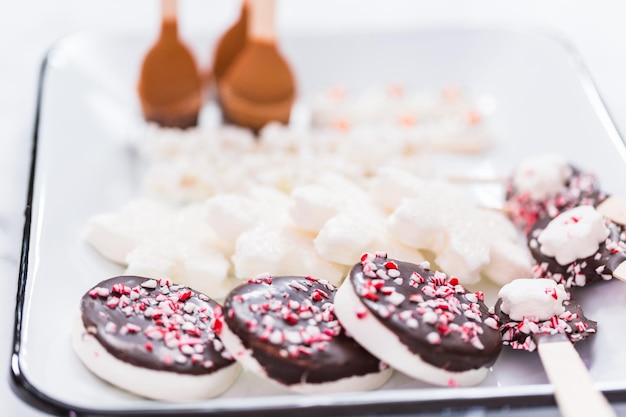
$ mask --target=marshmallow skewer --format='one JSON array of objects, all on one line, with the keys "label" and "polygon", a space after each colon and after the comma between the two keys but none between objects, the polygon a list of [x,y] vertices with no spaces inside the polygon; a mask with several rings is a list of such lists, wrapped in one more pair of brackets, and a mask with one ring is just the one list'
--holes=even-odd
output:
[{"label": "marshmallow skewer", "polygon": [[607,400],[595,387],[587,369],[574,347],[574,343],[592,336],[596,331],[596,323],[586,318],[578,304],[571,300],[563,285],[548,279],[538,279],[518,279],[502,287],[499,293],[499,299],[495,309],[500,319],[500,329],[504,344],[516,349],[531,351],[537,350],[548,379],[554,387],[556,400],[563,417],[580,417],[592,415],[616,416]]},{"label": "marshmallow skewer", "polygon": [[549,380],[553,384],[555,391],[555,398],[563,417],[584,417],[592,415],[609,417],[616,415],[606,398],[594,386],[588,371],[573,345],[564,334],[542,335],[536,337],[539,355]]}]

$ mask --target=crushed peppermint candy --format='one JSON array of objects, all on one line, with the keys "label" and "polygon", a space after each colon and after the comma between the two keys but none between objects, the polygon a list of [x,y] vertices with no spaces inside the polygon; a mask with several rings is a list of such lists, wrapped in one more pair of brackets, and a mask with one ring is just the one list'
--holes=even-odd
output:
[{"label": "crushed peppermint candy", "polygon": [[222,319],[221,306],[202,294],[183,286],[173,284],[169,279],[150,279],[133,276],[119,276],[102,282],[86,293],[81,302],[81,312],[85,326],[96,329],[94,335],[113,355],[137,365],[152,369],[199,374],[212,373],[232,363],[232,357],[224,348],[217,335]]},{"label": "crushed peppermint candy", "polygon": [[503,345],[509,346],[513,349],[518,350],[534,351],[537,347],[535,339],[535,335],[545,335],[564,334],[574,343],[590,337],[596,333],[597,329],[597,323],[585,317],[579,304],[571,299],[563,302],[565,308],[564,312],[557,316],[556,315],[547,320],[537,321],[530,320],[525,317],[519,321],[511,320],[509,316],[504,313],[500,310],[500,301],[496,306],[496,311],[499,315],[501,320],[500,329],[502,336]]},{"label": "crushed peppermint candy", "polygon": [[[334,298],[337,289],[331,282],[309,276],[303,277],[286,276],[280,277],[265,276],[252,278],[246,283],[235,288],[227,297],[224,304],[224,324],[228,330],[239,338],[241,343],[266,371],[264,375],[287,385],[302,383],[309,378],[315,381],[335,380],[339,378],[380,372],[383,368],[379,361],[349,336],[335,316]],[[357,318],[362,319],[368,315],[367,309],[357,311]]]},{"label": "crushed peppermint candy", "polygon": [[[361,255],[361,268],[363,272],[358,279],[352,277],[355,291],[363,300],[366,307],[381,318],[395,322],[411,330],[421,329],[423,322],[426,331],[425,340],[433,345],[442,343],[446,339],[453,338],[457,342],[468,344],[482,351],[485,347],[481,339],[486,329],[498,330],[498,318],[490,312],[483,302],[485,295],[481,292],[468,292],[461,286],[457,277],[449,277],[444,273],[430,270],[427,262],[417,265],[412,269],[407,271],[402,265],[411,265],[388,259],[386,254],[366,254]],[[357,317],[365,317],[365,312],[360,308],[356,313]],[[366,271],[374,273],[366,275]]]},{"label": "crushed peppermint candy", "polygon": [[[237,321],[245,316],[245,330],[274,345],[287,349],[287,356],[295,358],[302,356],[310,356],[313,352],[325,350],[334,337],[343,333],[343,329],[334,316],[334,305],[330,301],[337,288],[328,281],[311,277],[281,277],[275,278],[268,275],[251,278],[247,284],[250,291],[243,294],[233,294],[228,297],[225,304],[228,318],[229,327],[237,327]],[[292,291],[290,295],[286,290]]]}]

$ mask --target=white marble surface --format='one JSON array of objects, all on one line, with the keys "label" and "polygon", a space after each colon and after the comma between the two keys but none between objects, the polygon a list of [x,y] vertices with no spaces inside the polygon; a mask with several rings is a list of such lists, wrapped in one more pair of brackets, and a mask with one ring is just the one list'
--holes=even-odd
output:
[{"label": "white marble surface", "polygon": [[[4,288],[0,306],[0,374],[8,375],[18,263],[29,167],[31,139],[39,65],[46,51],[55,40],[71,32],[99,27],[116,28],[121,31],[154,31],[158,2],[154,0],[55,0],[0,0],[0,277]],[[496,0],[440,0],[436,2],[411,0],[282,0],[278,17],[280,30],[287,32],[332,31],[359,32],[373,30],[409,30],[427,26],[448,25],[478,26],[485,25],[518,25],[535,27],[559,33],[569,39],[582,55],[618,128],[626,132],[626,28],[623,22],[626,14],[626,4],[617,0],[566,0],[511,2]],[[219,32],[234,16],[237,1],[199,0],[181,0],[182,27]],[[9,388],[8,377],[0,378],[0,405],[5,416],[32,416],[41,415],[15,397]],[[489,412],[474,408],[454,415],[470,417],[498,415],[519,416],[528,415],[529,410],[501,410]],[[535,416],[558,416],[556,409],[531,409]],[[626,404],[617,404],[618,414],[626,416]]]}]

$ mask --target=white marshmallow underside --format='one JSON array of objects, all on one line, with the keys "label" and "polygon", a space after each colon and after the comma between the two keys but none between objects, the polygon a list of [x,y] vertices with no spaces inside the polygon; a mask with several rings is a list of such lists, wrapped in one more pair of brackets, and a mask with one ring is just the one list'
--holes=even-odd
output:
[{"label": "white marshmallow underside", "polygon": [[297,393],[306,394],[321,394],[343,392],[352,392],[367,391],[376,389],[383,385],[390,377],[393,371],[390,367],[378,372],[357,376],[348,377],[333,381],[322,383],[302,383],[290,385],[286,385],[269,377],[263,367],[256,359],[250,349],[245,348],[240,338],[229,329],[228,325],[224,322],[220,336],[220,340],[223,342],[225,347],[243,367],[253,373],[278,385]]},{"label": "white marshmallow underside", "polygon": [[563,212],[553,219],[539,235],[537,239],[540,245],[540,251],[545,255],[554,257],[560,265],[567,265],[578,259],[584,259],[597,252],[601,243],[609,236],[610,232],[605,223],[603,217],[593,206],[583,205]]},{"label": "white marshmallow underside", "polygon": [[72,335],[72,342],[74,350],[85,366],[97,376],[113,385],[140,396],[156,400],[178,402],[193,401],[212,398],[225,392],[235,381],[239,373],[240,367],[237,362],[212,373],[204,375],[188,375],[172,372],[154,370],[137,366],[121,361],[110,354],[95,337],[87,333],[79,313],[75,319]]},{"label": "white marshmallow underside", "polygon": [[568,297],[563,285],[557,283],[551,279],[538,278],[536,279],[517,279],[503,286],[500,290],[498,296],[502,301],[501,310],[513,320],[517,321],[521,321],[526,318],[532,321],[541,321],[548,320],[555,315],[558,316],[565,311],[563,303]]},{"label": "white marshmallow underside", "polygon": [[[338,290],[335,296],[335,313],[341,323],[347,330],[350,335],[367,350],[375,356],[384,361],[397,370],[409,376],[435,385],[446,386],[471,386],[480,383],[487,375],[488,369],[484,367],[460,372],[450,372],[434,366],[424,361],[417,355],[409,350],[399,339],[396,335],[382,324],[369,311],[356,294],[349,276]],[[363,318],[357,318],[357,311],[368,311]]]}]

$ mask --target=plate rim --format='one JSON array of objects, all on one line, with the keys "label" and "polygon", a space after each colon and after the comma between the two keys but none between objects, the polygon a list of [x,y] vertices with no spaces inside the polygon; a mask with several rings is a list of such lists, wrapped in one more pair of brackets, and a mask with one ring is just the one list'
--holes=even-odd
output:
[{"label": "plate rim", "polygon": [[[36,106],[33,124],[31,155],[19,264],[9,376],[10,388],[16,396],[34,408],[52,415],[87,416],[158,416],[195,416],[202,415],[257,416],[268,415],[279,416],[296,414],[300,416],[339,415],[361,415],[375,413],[394,414],[412,412],[436,412],[474,407],[488,409],[555,406],[554,391],[550,384],[532,384],[525,392],[513,393],[504,388],[475,393],[470,396],[449,397],[432,399],[410,399],[410,388],[396,398],[384,401],[368,400],[366,395],[360,400],[355,399],[329,404],[317,404],[292,402],[261,407],[232,406],[209,409],[205,407],[154,409],[148,408],[126,409],[99,409],[82,407],[51,397],[33,385],[23,371],[20,352],[21,348],[30,244],[37,157],[43,93],[51,56],[69,38],[85,32],[81,31],[67,35],[54,43],[45,53],[40,66],[37,83]],[[414,30],[392,31],[375,31],[380,36],[407,33],[454,30],[459,31],[495,31],[543,36],[555,42],[564,49],[574,68],[577,78],[601,125],[626,164],[626,142],[609,111],[580,53],[568,39],[557,33],[527,28],[498,26],[480,27],[443,25],[435,27],[424,27]],[[626,401],[626,376],[622,384],[612,383],[597,384],[610,402]],[[354,36],[358,33],[350,33],[346,36]],[[312,34],[298,35],[308,37]]]}]

